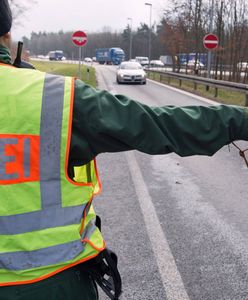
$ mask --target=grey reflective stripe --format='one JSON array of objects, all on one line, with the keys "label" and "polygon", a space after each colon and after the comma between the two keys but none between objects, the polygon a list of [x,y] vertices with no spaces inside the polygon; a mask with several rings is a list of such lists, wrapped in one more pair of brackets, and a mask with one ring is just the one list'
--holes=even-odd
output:
[{"label": "grey reflective stripe", "polygon": [[69,207],[63,208],[55,206],[41,211],[37,211],[13,216],[0,216],[0,234],[10,235],[11,234],[19,234],[32,231],[55,227],[64,226],[72,224],[79,224],[81,219],[80,211],[84,209],[86,205],[78,205],[80,206]]},{"label": "grey reflective stripe", "polygon": [[16,179],[19,177],[18,173],[11,173],[7,174],[5,170],[6,170],[6,168],[5,164],[8,162],[14,161],[15,160],[15,156],[10,156],[5,155],[5,145],[14,145],[18,143],[18,139],[16,138],[6,138],[2,139],[1,137],[0,142],[0,179],[3,180]]},{"label": "grey reflective stripe", "polygon": [[61,194],[60,171],[60,154],[61,136],[64,95],[64,77],[60,77],[48,74],[47,74],[45,79],[42,106],[40,133],[40,180],[42,208],[51,207],[55,204],[61,205]]},{"label": "grey reflective stripe", "polygon": [[10,253],[6,253],[0,254],[0,269],[17,270],[23,270],[56,264],[63,262],[69,261],[73,259],[77,256],[84,250],[84,246],[80,240],[74,241],[69,243],[53,246],[47,248],[26,252],[22,251]]},{"label": "grey reflective stripe", "polygon": [[96,229],[95,221],[95,217],[94,219],[90,220],[82,234],[82,240],[87,239],[85,240],[89,240],[91,236]]},{"label": "grey reflective stripe", "polygon": [[30,175],[30,140],[29,138],[25,138],[24,141],[24,175],[27,179]]},{"label": "grey reflective stripe", "polygon": [[0,234],[19,234],[52,227],[56,227],[79,223],[82,216],[80,213],[85,209],[86,205],[81,205],[70,207],[62,208],[61,201],[60,170],[60,151],[64,94],[64,77],[47,74],[45,79],[43,92],[40,131],[40,169],[41,173],[40,178],[42,209],[38,211],[15,215],[7,216],[0,216]]},{"label": "grey reflective stripe", "polygon": [[[21,251],[10,253],[0,254],[0,269],[2,268],[10,270],[22,270],[34,268],[56,264],[63,262],[69,261],[73,259],[81,253],[84,249],[85,242],[82,243],[81,240],[79,240],[59,245],[49,247],[42,249],[27,252]],[[95,219],[92,219],[87,225],[82,235],[82,240],[84,239],[89,240],[91,236],[94,232],[96,230]],[[38,261],[38,257],[40,258]]]}]

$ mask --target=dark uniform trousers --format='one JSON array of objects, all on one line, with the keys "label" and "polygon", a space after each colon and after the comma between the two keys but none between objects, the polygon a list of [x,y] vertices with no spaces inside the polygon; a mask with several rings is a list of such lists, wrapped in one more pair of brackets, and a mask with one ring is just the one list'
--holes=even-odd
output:
[{"label": "dark uniform trousers", "polygon": [[77,267],[73,267],[46,279],[35,283],[29,284],[12,286],[0,287],[0,300],[98,300],[98,292],[95,283],[87,273],[80,271]]}]

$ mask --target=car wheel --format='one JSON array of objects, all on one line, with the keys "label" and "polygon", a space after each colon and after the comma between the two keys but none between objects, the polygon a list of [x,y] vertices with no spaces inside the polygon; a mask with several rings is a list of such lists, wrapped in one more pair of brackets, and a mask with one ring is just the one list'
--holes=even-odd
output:
[{"label": "car wheel", "polygon": [[144,81],[143,84],[144,86],[146,83],[146,81]]},{"label": "car wheel", "polygon": [[120,84],[120,82],[118,78],[116,78],[117,85],[118,84]]}]

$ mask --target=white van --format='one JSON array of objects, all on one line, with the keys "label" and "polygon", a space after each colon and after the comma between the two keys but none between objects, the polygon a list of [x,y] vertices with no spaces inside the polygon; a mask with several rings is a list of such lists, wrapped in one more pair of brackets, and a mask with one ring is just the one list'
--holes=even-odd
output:
[{"label": "white van", "polygon": [[136,55],[135,60],[141,64],[143,66],[148,66],[149,65],[149,61],[148,57],[137,56]]}]

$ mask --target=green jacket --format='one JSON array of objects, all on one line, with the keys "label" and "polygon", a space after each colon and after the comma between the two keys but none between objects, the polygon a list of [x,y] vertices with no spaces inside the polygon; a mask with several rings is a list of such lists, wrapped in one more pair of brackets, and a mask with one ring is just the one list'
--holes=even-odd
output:
[{"label": "green jacket", "polygon": [[[86,163],[101,153],[108,152],[117,152],[136,149],[149,154],[163,154],[174,152],[181,156],[197,155],[212,155],[222,147],[234,140],[248,140],[248,110],[242,107],[223,105],[206,107],[202,106],[172,107],[174,106],[154,107],[150,107],[121,95],[114,96],[106,91],[101,91],[93,88],[80,81],[76,79],[71,143],[70,154],[70,166],[75,165],[81,165]],[[0,62],[9,63],[9,57],[8,50],[0,46]]]}]

